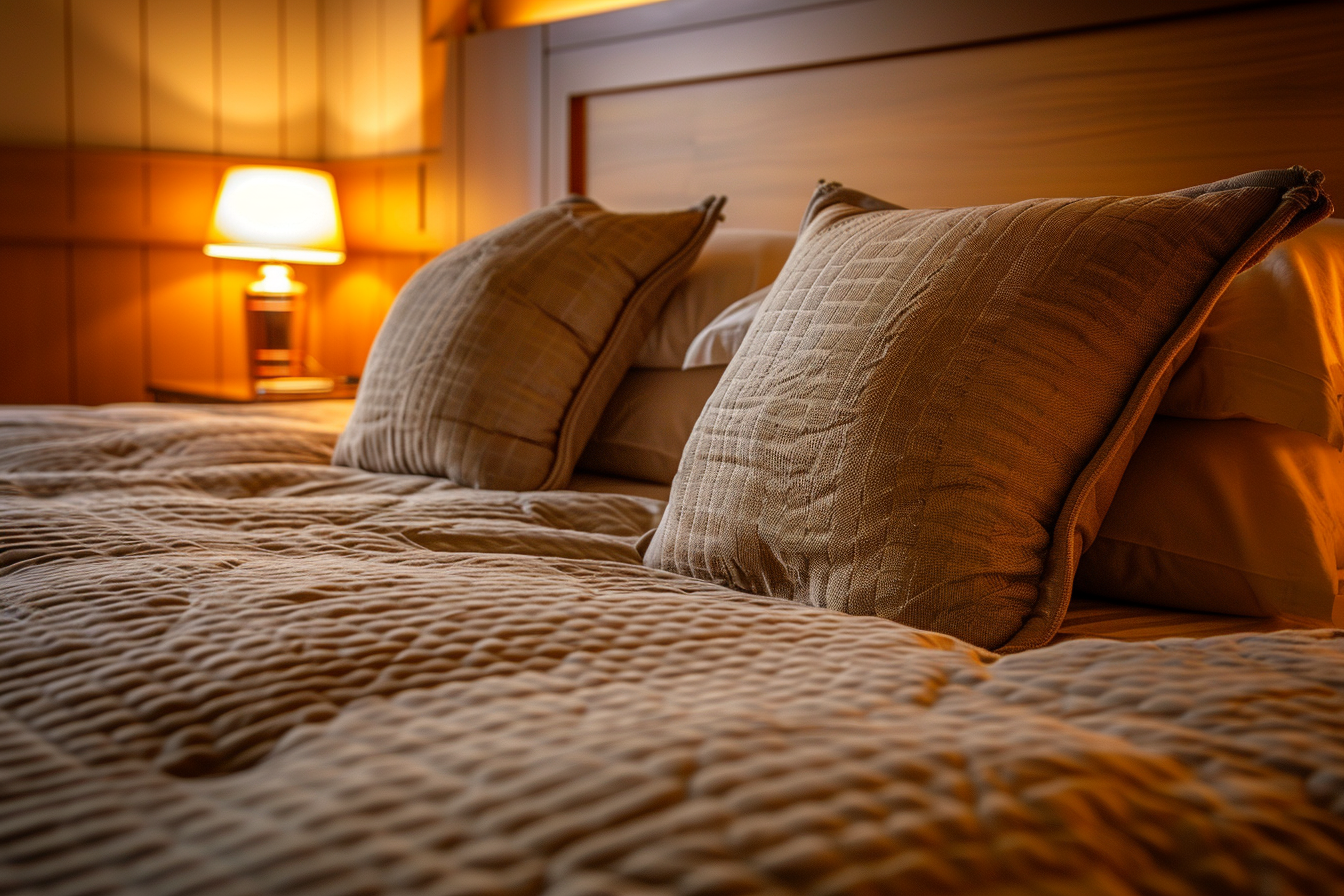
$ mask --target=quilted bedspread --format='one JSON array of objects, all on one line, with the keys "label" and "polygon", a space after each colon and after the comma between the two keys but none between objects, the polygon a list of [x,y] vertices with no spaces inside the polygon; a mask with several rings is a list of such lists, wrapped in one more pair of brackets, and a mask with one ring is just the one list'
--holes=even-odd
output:
[{"label": "quilted bedspread", "polygon": [[1081,639],[1002,659],[952,639],[885,622],[760,598],[641,567],[634,545],[662,511],[659,501],[618,495],[470,491],[427,477],[377,475],[327,465],[344,410],[324,405],[280,411],[129,405],[95,409],[13,409],[0,413],[0,891],[27,894],[606,894],[889,893],[1301,894],[1344,892],[1344,637],[1326,630],[1125,644]]}]

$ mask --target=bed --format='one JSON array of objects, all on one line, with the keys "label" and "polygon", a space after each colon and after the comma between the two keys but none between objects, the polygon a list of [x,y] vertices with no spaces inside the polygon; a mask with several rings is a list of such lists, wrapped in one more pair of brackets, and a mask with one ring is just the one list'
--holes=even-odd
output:
[{"label": "bed", "polygon": [[[1315,173],[1284,168],[1177,192],[913,211],[835,183],[817,189],[797,231],[743,215],[753,229],[722,228],[720,198],[677,212],[613,214],[584,199],[561,199],[445,253],[406,285],[375,344],[357,402],[3,408],[0,417],[0,888],[8,892],[205,894],[1332,893],[1344,884],[1344,636],[1336,629],[1344,538],[1344,431],[1329,362],[1342,326],[1344,234]],[[1058,295],[1047,274],[1145,321],[1163,312],[1101,410],[1050,508],[1027,606],[1016,595],[974,605],[1009,622],[933,614],[918,600],[861,604],[872,567],[904,582],[941,555],[893,533],[875,555],[846,554],[905,505],[843,500],[851,479],[888,502],[889,457],[854,469],[849,458],[897,431],[881,411],[857,449],[836,453],[826,439],[851,423],[817,415],[863,402],[906,374],[854,333],[919,334],[915,349],[947,331],[951,275],[981,276],[980,238],[997,232],[1040,262],[1020,294]],[[1297,405],[1227,372],[1264,305],[1296,308],[1320,371],[1282,379],[1304,397]],[[976,370],[992,372],[1016,329],[996,318],[959,341],[980,346]],[[1038,422],[1058,415],[1056,392],[1110,389],[1105,370],[1083,384],[1040,377]],[[969,416],[966,432],[1026,412],[1000,387]],[[1162,240],[1084,239],[1103,225],[1141,218]],[[1028,468],[1052,429],[1006,442]],[[1143,249],[1151,245],[1175,296],[1158,301]],[[1056,263],[1057,247],[1081,238],[1084,264]],[[1116,265],[1091,265],[1113,244],[1138,246]],[[935,377],[900,400],[943,401]],[[1171,522],[1161,545],[1141,543],[1152,519]],[[761,409],[802,407],[802,429]],[[1230,573],[1223,549],[1263,564]],[[994,283],[1024,277],[1008,252]],[[827,502],[828,526],[794,525]],[[1294,416],[1266,422],[1265,395]],[[1283,571],[1277,537],[1301,549]],[[837,300],[861,325],[835,327]],[[956,482],[916,496],[930,507]],[[1043,223],[1076,216],[1062,237]]]},{"label": "bed", "polygon": [[377,475],[324,465],[346,407],[267,415],[196,407],[10,410],[5,418],[3,756],[5,888],[13,892],[412,892],[861,891],[877,885],[949,892],[1324,892],[1344,877],[1344,661],[1337,633],[1323,630],[1125,643],[1085,638],[1002,658],[942,635],[733,591],[641,567],[633,546],[661,509],[654,499],[575,492],[476,492],[427,477]]}]

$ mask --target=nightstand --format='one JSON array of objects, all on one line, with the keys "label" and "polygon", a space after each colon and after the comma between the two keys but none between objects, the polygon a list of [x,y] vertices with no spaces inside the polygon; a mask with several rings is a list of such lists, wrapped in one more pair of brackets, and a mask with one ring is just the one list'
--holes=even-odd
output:
[{"label": "nightstand", "polygon": [[237,403],[336,399],[350,399],[356,397],[358,383],[348,383],[338,379],[328,391],[296,391],[283,388],[286,382],[278,380],[259,380],[254,383],[234,382],[219,384],[214,381],[162,380],[151,382],[147,387],[154,401],[174,403]]}]

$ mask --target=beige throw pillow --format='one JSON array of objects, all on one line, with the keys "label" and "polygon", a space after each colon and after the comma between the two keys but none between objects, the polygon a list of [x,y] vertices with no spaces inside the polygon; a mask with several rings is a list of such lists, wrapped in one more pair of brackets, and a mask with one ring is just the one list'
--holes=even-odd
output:
[{"label": "beige throw pillow", "polygon": [[1079,556],[1095,534],[1126,464],[1172,374],[1230,278],[1331,209],[1317,174],[1295,169],[1254,173],[1218,183],[1155,196],[1034,200],[999,206],[946,210],[891,210],[854,191],[827,184],[813,197],[798,244],[688,440],[665,515],[644,556],[647,565],[728,584],[739,589],[945,632],[986,648],[1014,651],[1048,642],[1063,616]]},{"label": "beige throw pillow", "polygon": [[573,196],[449,250],[422,268],[403,288],[374,341],[350,423],[337,444],[333,463],[382,472],[438,475],[471,487],[522,490],[557,488],[568,481],[579,453],[674,285],[688,270],[718,220],[724,199],[712,197],[691,210],[656,214],[616,214],[585,198]]}]

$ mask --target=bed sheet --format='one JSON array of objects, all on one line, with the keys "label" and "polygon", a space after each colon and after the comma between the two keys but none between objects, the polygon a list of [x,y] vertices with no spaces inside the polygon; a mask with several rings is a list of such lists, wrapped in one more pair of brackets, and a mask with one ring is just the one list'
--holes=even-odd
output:
[{"label": "bed sheet", "polygon": [[338,409],[123,406],[0,411],[0,890],[24,893],[975,893],[1323,893],[1344,882],[1344,637],[1325,630],[1130,644],[1082,639],[1002,658],[940,635],[737,592],[642,567],[633,545],[661,513],[660,501],[628,494],[473,492],[428,477],[375,475],[325,464],[340,425]]}]

